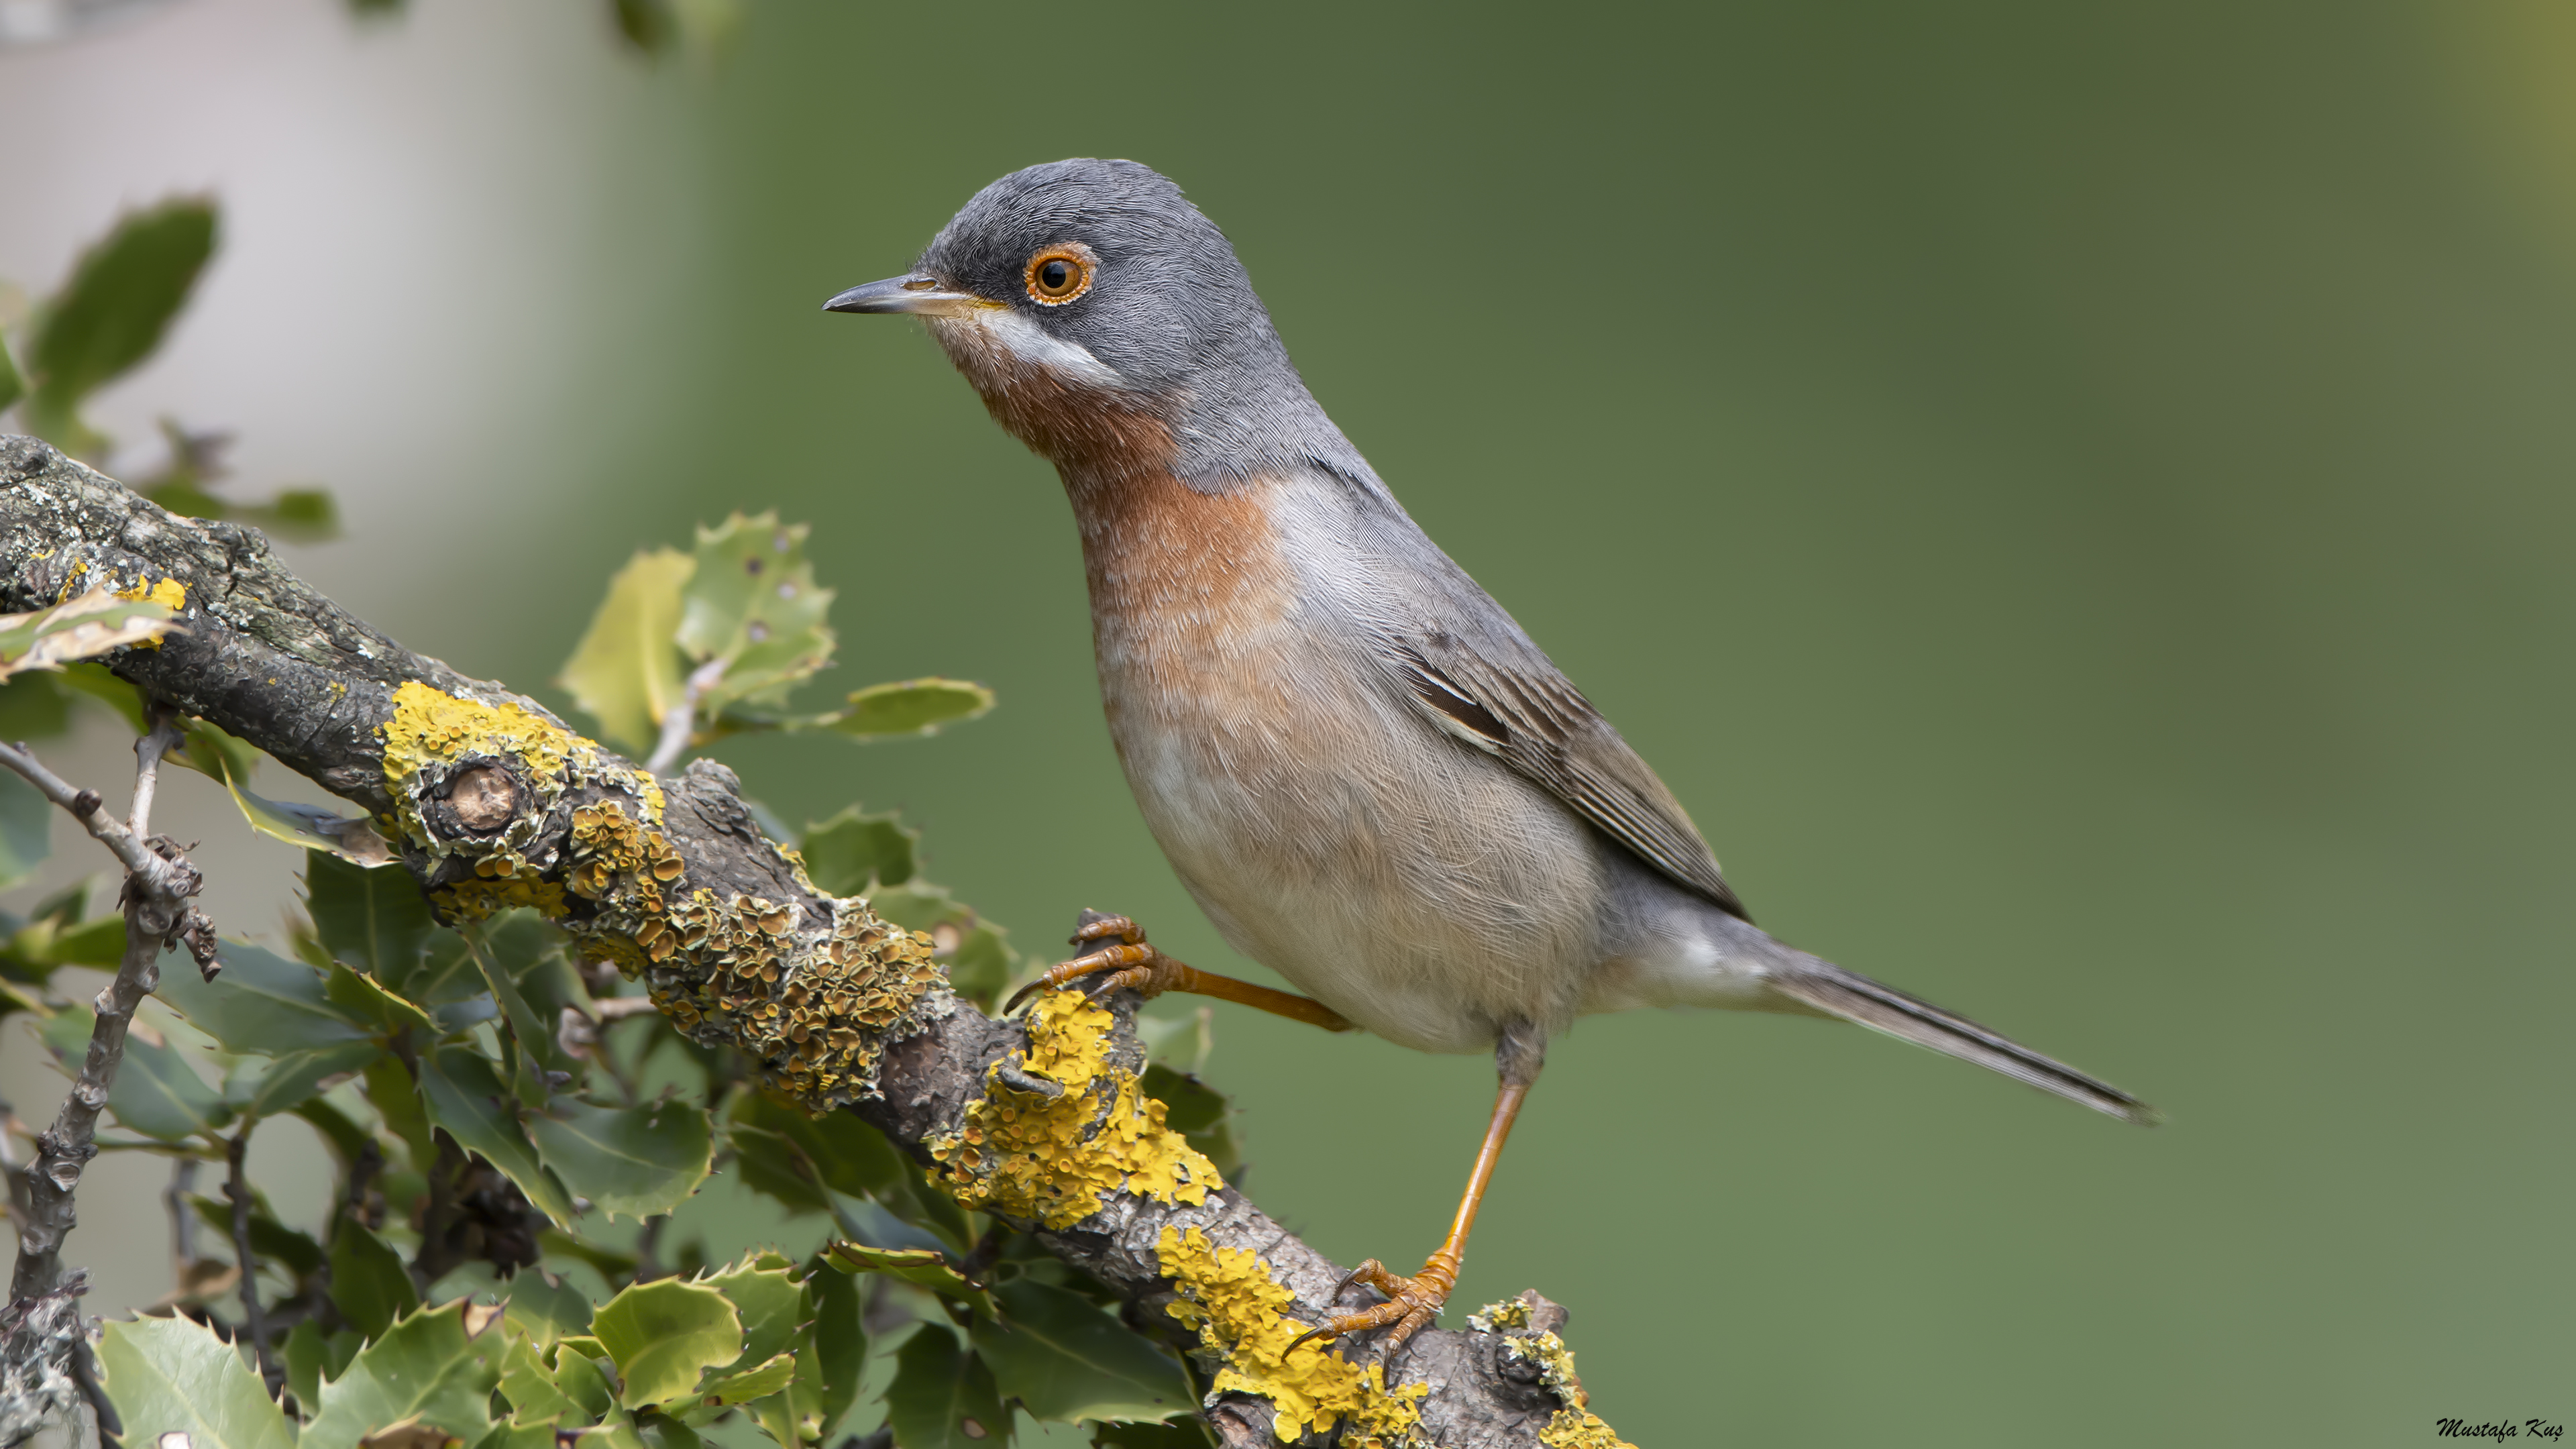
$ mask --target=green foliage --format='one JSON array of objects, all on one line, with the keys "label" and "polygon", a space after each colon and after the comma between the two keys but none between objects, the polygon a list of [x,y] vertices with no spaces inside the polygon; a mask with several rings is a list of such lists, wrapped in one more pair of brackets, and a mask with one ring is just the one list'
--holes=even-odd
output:
[{"label": "green foliage", "polygon": [[673,643],[680,626],[681,592],[697,565],[691,556],[666,548],[638,552],[613,578],[586,633],[556,681],[573,696],[576,705],[597,720],[604,739],[638,752],[651,747],[665,712],[683,701],[685,688]]},{"label": "green foliage", "polygon": [[362,1222],[343,1222],[331,1246],[332,1300],[342,1319],[368,1340],[382,1335],[394,1322],[420,1307],[419,1295],[400,1256]]},{"label": "green foliage", "polygon": [[919,832],[903,827],[893,813],[865,815],[852,805],[821,824],[809,823],[797,845],[815,887],[835,896],[864,896],[874,887],[900,885],[913,878]]},{"label": "green foliage", "polygon": [[664,1278],[625,1289],[596,1311],[595,1334],[616,1365],[622,1387],[619,1401],[628,1408],[660,1407],[691,1395],[707,1370],[729,1364],[740,1358],[744,1332],[739,1312],[725,1294],[707,1286]]},{"label": "green foliage", "polygon": [[693,570],[682,592],[682,614],[675,642],[694,664],[723,660],[724,674],[701,695],[701,706],[713,715],[734,704],[781,708],[793,688],[829,662],[837,641],[826,622],[833,593],[816,585],[804,548],[808,525],[781,526],[774,511],[754,517],[733,513],[720,528],[698,530]]},{"label": "green foliage", "polygon": [[1067,1422],[1110,1420],[1160,1420],[1195,1407],[1195,1398],[1180,1362],[1079,1295],[1029,1277],[995,1288],[1003,1319],[976,1318],[970,1331],[976,1351],[989,1366],[998,1389],[1040,1419]]},{"label": "green foliage", "polygon": [[844,710],[825,727],[860,739],[935,735],[944,724],[974,719],[989,711],[995,701],[992,691],[980,685],[936,677],[867,687],[850,693]]},{"label": "green foliage", "polygon": [[156,1445],[167,1433],[184,1433],[193,1449],[296,1449],[297,1437],[235,1348],[198,1323],[179,1318],[148,1318],[107,1324],[97,1352],[105,1387],[123,1425],[126,1445]]},{"label": "green foliage", "polygon": [[640,551],[621,569],[557,681],[610,739],[639,751],[656,741],[670,709],[692,708],[693,739],[701,743],[752,730],[830,731],[858,739],[929,735],[945,724],[975,717],[992,707],[993,693],[979,684],[936,678],[884,684],[854,691],[840,710],[809,715],[787,711],[793,689],[831,662],[838,641],[827,620],[834,593],[816,584],[805,548],[807,525],[782,525],[773,511],[750,517],[737,512],[716,528],[699,528],[693,553],[664,549]]},{"label": "green foliage", "polygon": [[640,1219],[670,1212],[688,1198],[710,1173],[713,1130],[707,1113],[701,1108],[671,1100],[633,1108],[610,1108],[569,1099],[556,1105],[551,1116],[533,1118],[528,1122],[539,1158],[574,1192],[613,1218],[621,1212]]},{"label": "green foliage", "polygon": [[949,1328],[926,1323],[898,1350],[896,1375],[887,1392],[888,1417],[897,1443],[907,1449],[991,1449],[1009,1444],[1014,1426],[1000,1401],[993,1375],[980,1356],[963,1348]]},{"label": "green foliage", "polygon": [[[109,1105],[119,1126],[173,1144],[213,1135],[233,1120],[231,1109],[177,1048],[152,1038],[147,1028],[129,1033],[121,1065],[112,1084]],[[86,1005],[65,1004],[44,1023],[44,1036],[67,1075],[77,1074],[94,1030],[94,1015]]]},{"label": "green foliage", "polygon": [[27,399],[26,420],[30,429],[70,453],[95,460],[103,455],[108,441],[81,423],[78,410],[89,395],[149,357],[186,300],[217,243],[217,214],[211,199],[177,198],[122,218],[108,236],[82,254],[67,285],[48,302],[26,353],[33,385]]},{"label": "green foliage", "polygon": [[507,1346],[505,1336],[485,1324],[481,1333],[468,1333],[464,1301],[409,1313],[362,1348],[343,1373],[321,1385],[318,1410],[297,1440],[297,1449],[350,1449],[392,1427],[415,1424],[444,1431],[446,1436],[473,1443],[492,1427],[489,1399],[500,1380],[499,1362]]}]

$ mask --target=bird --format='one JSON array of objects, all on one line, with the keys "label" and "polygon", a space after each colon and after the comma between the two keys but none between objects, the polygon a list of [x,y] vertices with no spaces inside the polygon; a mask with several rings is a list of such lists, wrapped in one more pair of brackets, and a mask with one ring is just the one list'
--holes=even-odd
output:
[{"label": "bird", "polygon": [[1055,466],[1080,534],[1108,732],[1143,818],[1182,883],[1227,943],[1306,993],[1299,996],[1189,967],[1159,951],[1132,918],[1085,914],[1074,959],[1052,967],[1011,1004],[1041,988],[1196,992],[1430,1053],[1493,1053],[1497,1100],[1448,1235],[1415,1274],[1367,1259],[1336,1287],[1334,1309],[1361,1283],[1381,1301],[1318,1323],[1298,1342],[1374,1332],[1389,1359],[1445,1305],[1505,1141],[1555,1036],[1584,1014],[1689,1005],[1839,1018],[1977,1064],[2120,1119],[2151,1124],[2158,1114],[2138,1098],[1951,1012],[1786,944],[1758,929],[1679,800],[1510,615],[1421,530],[1308,389],[1227,237],[1169,178],[1136,161],[1078,158],[1027,167],[984,186],[943,226],[907,273],[839,292],[826,311],[917,317],[1002,427]]}]

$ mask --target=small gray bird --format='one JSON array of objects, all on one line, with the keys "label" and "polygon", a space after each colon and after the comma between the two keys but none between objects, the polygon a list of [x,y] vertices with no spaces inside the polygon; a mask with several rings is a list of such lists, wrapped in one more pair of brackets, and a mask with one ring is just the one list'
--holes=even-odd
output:
[{"label": "small gray bird", "polygon": [[838,294],[829,311],[918,315],[1000,424],[1058,467],[1081,530],[1107,724],[1142,814],[1181,880],[1230,944],[1311,994],[1310,1000],[1199,971],[1164,956],[1123,916],[1089,921],[1075,943],[1100,947],[1049,971],[1041,985],[1200,992],[1434,1053],[1495,1052],[1502,1091],[1448,1238],[1415,1276],[1369,1261],[1353,1274],[1387,1301],[1328,1321],[1308,1338],[1391,1326],[1388,1352],[1433,1318],[1451,1290],[1480,1198],[1549,1038],[1583,1014],[1682,1005],[1834,1016],[1961,1058],[2131,1122],[2155,1119],[2140,1100],[1954,1014],[1784,944],[1755,928],[1681,804],[1493,598],[1425,536],[1307,390],[1227,239],[1167,178],[1136,162],[1078,159],[1031,167],[989,184],[941,230],[910,273]]}]

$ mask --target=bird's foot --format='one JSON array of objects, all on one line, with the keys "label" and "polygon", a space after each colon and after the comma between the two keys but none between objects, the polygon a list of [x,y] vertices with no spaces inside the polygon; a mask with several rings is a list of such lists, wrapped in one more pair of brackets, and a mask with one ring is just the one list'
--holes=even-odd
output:
[{"label": "bird's foot", "polygon": [[1085,920],[1069,943],[1078,947],[1114,942],[1049,968],[1042,976],[1012,995],[1004,1011],[1016,1010],[1026,999],[1042,990],[1058,990],[1088,978],[1099,978],[1085,989],[1095,1000],[1131,988],[1149,999],[1167,990],[1186,988],[1190,969],[1148,944],[1144,929],[1128,916],[1112,915]]},{"label": "bird's foot", "polygon": [[1327,1339],[1392,1326],[1383,1343],[1385,1358],[1390,1365],[1407,1340],[1434,1321],[1456,1283],[1458,1256],[1445,1248],[1433,1254],[1418,1274],[1408,1278],[1390,1271],[1379,1260],[1369,1259],[1354,1269],[1335,1287],[1334,1300],[1355,1284],[1364,1282],[1386,1296],[1389,1301],[1355,1313],[1336,1316],[1292,1341],[1291,1349],[1310,1340]]}]

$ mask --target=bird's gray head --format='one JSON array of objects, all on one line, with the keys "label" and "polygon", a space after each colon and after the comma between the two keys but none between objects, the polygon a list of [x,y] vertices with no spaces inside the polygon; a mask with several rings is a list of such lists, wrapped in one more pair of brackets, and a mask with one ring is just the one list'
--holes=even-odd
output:
[{"label": "bird's gray head", "polygon": [[1208,487],[1299,463],[1366,470],[1307,392],[1226,237],[1166,177],[1133,161],[1074,159],[1030,167],[987,185],[941,229],[910,274],[856,287],[829,300],[828,311],[917,314],[1005,426],[1067,470],[1161,466]]}]

